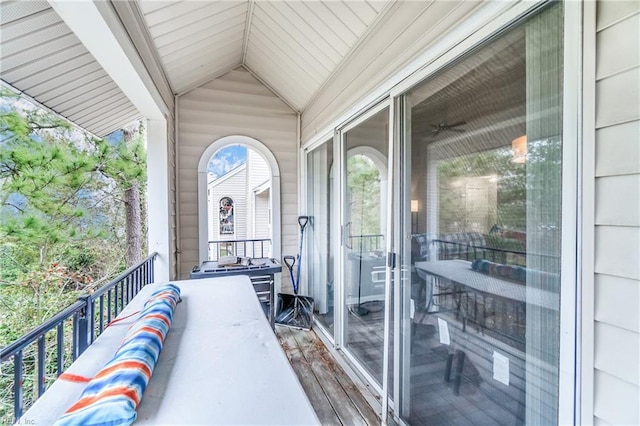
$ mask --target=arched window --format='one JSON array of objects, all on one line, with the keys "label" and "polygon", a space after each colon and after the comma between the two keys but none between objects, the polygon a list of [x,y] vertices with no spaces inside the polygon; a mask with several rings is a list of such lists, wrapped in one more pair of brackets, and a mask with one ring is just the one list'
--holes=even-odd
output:
[{"label": "arched window", "polygon": [[234,234],[235,230],[234,215],[234,204],[233,200],[229,197],[222,197],[219,202],[219,231],[220,235],[227,235]]},{"label": "arched window", "polygon": [[[216,238],[215,232],[209,233],[210,227],[215,226],[215,219],[216,199],[225,192],[216,196],[215,191],[211,190],[212,198],[211,203],[207,200],[208,179],[208,166],[212,156],[221,149],[232,145],[243,145],[253,150],[262,156],[267,163],[270,170],[269,189],[270,193],[268,210],[272,212],[279,212],[281,196],[280,191],[280,171],[274,155],[266,146],[256,139],[240,135],[230,135],[219,139],[212,143],[202,154],[198,166],[198,209],[199,251],[200,263],[210,259],[209,241]],[[281,258],[281,214],[273,214],[270,233],[271,241],[271,251],[268,257]],[[242,238],[241,233],[243,227],[239,219],[237,224],[234,219],[234,236]],[[235,202],[242,211],[238,214],[244,214],[243,200],[237,199],[238,195],[233,195],[233,205],[235,214]],[[279,289],[279,278],[276,278],[276,288]],[[208,212],[212,212],[214,216],[210,216]]]}]

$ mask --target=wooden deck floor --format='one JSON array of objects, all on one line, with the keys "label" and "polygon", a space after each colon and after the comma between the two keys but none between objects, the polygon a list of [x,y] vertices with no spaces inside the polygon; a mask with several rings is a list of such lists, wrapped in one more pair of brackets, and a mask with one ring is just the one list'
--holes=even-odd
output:
[{"label": "wooden deck floor", "polygon": [[305,331],[277,326],[276,331],[281,344],[309,399],[322,425],[380,425],[380,419],[368,403],[358,388],[344,371],[336,362],[323,343],[317,336],[314,331]]}]

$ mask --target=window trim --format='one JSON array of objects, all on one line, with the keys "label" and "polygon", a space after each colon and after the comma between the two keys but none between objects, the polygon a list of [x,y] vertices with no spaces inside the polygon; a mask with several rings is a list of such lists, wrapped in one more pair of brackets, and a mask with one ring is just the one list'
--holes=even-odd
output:
[{"label": "window trim", "polygon": [[583,213],[580,209],[582,202],[583,179],[580,173],[582,151],[579,143],[582,138],[582,104],[583,100],[582,83],[584,78],[582,65],[583,57],[582,41],[583,37],[583,2],[564,1],[563,42],[564,53],[563,62],[564,71],[563,80],[563,122],[562,199],[561,272],[559,382],[558,424],[579,424],[581,407],[580,370],[581,343],[579,338],[582,328],[580,320],[582,309],[579,303],[583,300],[580,288],[580,281],[584,265],[594,262],[582,262],[578,250],[582,237],[580,231]]}]

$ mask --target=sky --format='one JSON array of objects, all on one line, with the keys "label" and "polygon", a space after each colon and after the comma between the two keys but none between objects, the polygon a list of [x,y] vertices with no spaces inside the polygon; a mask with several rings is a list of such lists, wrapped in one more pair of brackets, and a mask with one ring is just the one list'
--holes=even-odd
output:
[{"label": "sky", "polygon": [[215,178],[222,176],[229,171],[246,162],[247,152],[247,148],[240,145],[232,145],[224,148],[218,151],[212,156],[207,169],[208,172],[213,174]]}]

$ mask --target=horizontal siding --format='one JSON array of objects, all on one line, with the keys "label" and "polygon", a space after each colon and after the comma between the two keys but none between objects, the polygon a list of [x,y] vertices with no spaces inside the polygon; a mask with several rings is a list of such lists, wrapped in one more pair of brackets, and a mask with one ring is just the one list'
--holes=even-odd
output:
[{"label": "horizontal siding", "polygon": [[634,227],[612,226],[596,226],[596,231],[595,235],[596,241],[595,266],[595,272],[631,279],[640,280],[640,243],[640,228]]},{"label": "horizontal siding", "polygon": [[640,174],[640,120],[617,125],[603,128],[596,131],[596,176],[610,176],[628,174]]},{"label": "horizontal siding", "polygon": [[[247,225],[247,235],[253,238],[268,238],[270,231],[268,228],[258,237],[258,231],[262,229],[258,223],[262,220],[268,223],[269,219],[268,214],[268,197],[267,200],[267,205],[266,209],[258,206],[258,201],[255,195],[255,188],[263,184],[270,179],[270,171],[267,162],[263,159],[261,155],[250,148],[247,152],[247,161],[249,172],[247,175],[247,199],[249,218]],[[266,237],[263,235],[266,231]]]},{"label": "horizontal siding", "polygon": [[198,236],[198,232],[197,228],[190,227],[184,229],[181,235],[182,238],[187,239],[192,239],[197,240]]},{"label": "horizontal siding", "polygon": [[270,233],[269,212],[269,198],[267,194],[261,194],[255,197],[255,207],[256,211],[255,222],[254,238],[269,238]]},{"label": "horizontal siding", "polygon": [[616,225],[640,227],[640,174],[603,177],[596,179],[596,199],[598,200],[595,219],[597,225]]},{"label": "horizontal siding", "polygon": [[640,105],[637,100],[640,99],[640,65],[636,67],[613,75],[600,80],[596,84],[596,96],[598,100],[596,104],[596,128],[599,129],[606,126],[618,124],[640,119]]},{"label": "horizontal siding", "polygon": [[638,333],[623,329],[604,323],[596,322],[595,327],[595,368],[637,386],[640,385],[640,364],[638,363],[640,347],[640,337]]},{"label": "horizontal siding", "polygon": [[594,415],[608,423],[614,425],[636,425],[640,424],[640,396],[639,387],[600,370],[596,370],[594,379],[595,395],[595,400]]},{"label": "horizontal siding", "polygon": [[640,1],[601,1],[597,2],[596,35],[596,95],[595,234],[595,259],[594,366],[594,424],[633,425],[640,424],[640,177],[640,35]]},{"label": "horizontal siding", "polygon": [[600,31],[621,21],[630,16],[640,12],[640,3],[636,0],[598,0],[597,7],[597,14],[596,27],[598,31]]},{"label": "horizontal siding", "polygon": [[[246,71],[239,68],[180,97],[179,130],[180,143],[178,157],[180,172],[179,180],[181,251],[181,274],[184,278],[198,261],[198,239],[193,237],[198,235],[197,166],[202,154],[209,145],[221,137],[235,134],[248,136],[261,141],[275,156],[280,168],[282,204],[280,208],[282,227],[282,254],[296,253],[297,243],[297,163],[296,116],[290,109],[288,115],[285,104],[265,89],[263,85]],[[287,278],[283,276],[283,281],[289,285]]]},{"label": "horizontal siding", "polygon": [[598,33],[596,40],[598,52],[597,61],[597,78],[601,79],[605,77],[621,71],[637,67],[640,62],[640,36],[630,37],[628,36],[640,27],[640,14],[636,14]]},{"label": "horizontal siding", "polygon": [[408,63],[446,32],[459,23],[481,3],[477,2],[399,2],[394,5],[394,9],[378,22],[375,29],[369,33],[351,54],[348,61],[335,73],[305,109],[302,118],[302,142],[306,141],[336,118],[395,72]]},{"label": "horizontal siding", "polygon": [[595,320],[604,323],[616,326],[636,333],[640,333],[640,286],[636,280],[601,274],[597,274],[595,278]]}]

